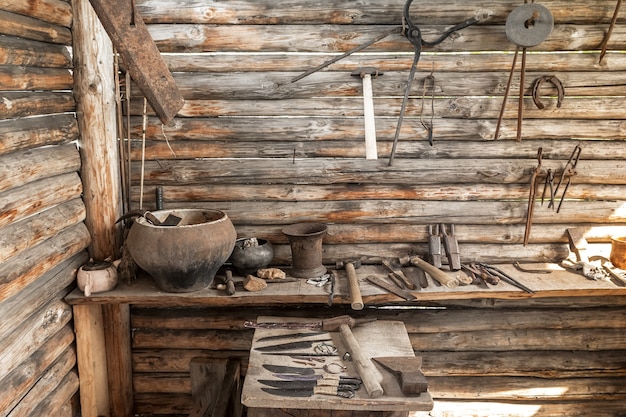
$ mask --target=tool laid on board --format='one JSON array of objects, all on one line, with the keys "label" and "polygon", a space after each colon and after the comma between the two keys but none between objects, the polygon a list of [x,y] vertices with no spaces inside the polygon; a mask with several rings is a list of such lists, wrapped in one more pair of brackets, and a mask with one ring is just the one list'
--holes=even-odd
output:
[{"label": "tool laid on board", "polygon": [[429,245],[429,262],[437,268],[442,268],[442,245],[441,238],[439,230],[439,224],[429,225],[428,228],[429,237],[428,241]]},{"label": "tool laid on board", "polygon": [[370,360],[365,356],[351,330],[352,327],[369,322],[375,321],[377,319],[355,319],[347,315],[343,315],[329,319],[313,322],[304,323],[292,322],[278,322],[256,323],[248,321],[244,322],[244,327],[277,329],[275,328],[292,329],[304,328],[311,329],[322,329],[330,332],[338,330],[341,334],[344,343],[347,349],[351,354],[354,363],[368,393],[371,398],[377,398],[383,395],[384,391],[378,380],[377,372]]},{"label": "tool laid on board", "polygon": [[445,224],[441,224],[440,228],[443,238],[444,247],[448,260],[449,266],[452,271],[456,271],[461,269],[460,253],[457,240],[454,231],[454,224],[449,224],[450,232],[448,235]]},{"label": "tool laid on board", "polygon": [[512,277],[498,268],[494,266],[484,263],[479,262],[475,264],[482,269],[495,276],[497,276],[501,279],[518,288],[530,294],[534,294],[535,292],[529,288],[522,284],[517,280]]},{"label": "tool laid on board", "polygon": [[416,289],[416,286],[412,281],[408,279],[402,270],[402,266],[398,261],[394,261],[386,259],[382,259],[382,264],[388,271],[390,275],[397,279],[401,285],[400,288]]},{"label": "tool laid on board", "polygon": [[358,280],[356,274],[356,269],[360,268],[361,264],[360,259],[355,261],[340,261],[336,262],[336,269],[340,269],[345,268],[348,281],[349,291],[351,303],[352,310],[362,310],[364,306],[359,286]]},{"label": "tool laid on board", "polygon": [[459,285],[459,281],[453,276],[449,275],[445,272],[437,268],[431,264],[417,256],[407,256],[400,258],[400,264],[411,264],[421,269],[428,274],[428,275],[441,284],[449,288],[454,288]]},{"label": "tool laid on board", "polygon": [[377,150],[376,137],[375,116],[374,109],[372,83],[372,77],[378,78],[384,74],[384,73],[372,67],[363,67],[353,71],[351,75],[360,77],[362,80],[364,109],[364,124],[366,159],[378,159],[378,154]]},{"label": "tool laid on board", "polygon": [[417,298],[409,292],[405,290],[399,288],[379,277],[373,275],[369,275],[366,279],[367,281],[376,286],[383,289],[388,292],[398,296],[408,301],[412,301]]},{"label": "tool laid on board", "polygon": [[309,388],[275,388],[261,387],[261,390],[270,394],[275,395],[289,397],[309,397],[315,394],[336,396],[344,398],[353,398],[355,394],[354,389],[341,389],[335,386],[316,386]]},{"label": "tool laid on board", "polygon": [[418,395],[428,391],[428,383],[424,375],[421,370],[422,358],[414,356],[407,356],[405,357],[399,356],[397,357],[375,357],[371,359],[391,372],[396,376],[399,381],[402,392],[406,395]]},{"label": "tool laid on board", "polygon": [[294,350],[308,348],[312,347],[316,343],[332,341],[332,339],[315,339],[317,340],[312,340],[292,342],[285,343],[266,346],[254,348],[261,352],[277,352],[289,350]]}]

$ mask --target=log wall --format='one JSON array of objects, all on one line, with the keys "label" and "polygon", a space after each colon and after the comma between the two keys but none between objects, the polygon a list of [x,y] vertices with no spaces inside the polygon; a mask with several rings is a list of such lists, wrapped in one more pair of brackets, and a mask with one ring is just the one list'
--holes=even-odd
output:
[{"label": "log wall", "polygon": [[[166,207],[208,207],[226,210],[241,236],[259,236],[276,243],[276,263],[288,263],[290,252],[280,228],[291,223],[313,220],[330,225],[325,242],[325,260],[330,263],[356,254],[389,256],[426,252],[427,224],[442,222],[455,224],[463,260],[505,261],[518,260],[553,261],[563,259],[567,227],[584,227],[590,241],[607,242],[611,234],[626,233],[623,203],[626,188],[623,108],[625,56],[626,31],[618,24],[611,36],[607,56],[599,63],[599,49],[615,8],[615,1],[544,1],[554,16],[556,26],[546,41],[528,50],[524,88],[522,141],[516,141],[520,62],[518,58],[499,140],[493,139],[515,47],[505,36],[505,20],[518,1],[478,1],[468,4],[455,0],[414,3],[411,18],[420,26],[425,41],[433,40],[448,27],[480,14],[489,18],[457,33],[436,47],[424,47],[412,88],[393,165],[387,166],[412,57],[412,45],[397,32],[363,50],[297,82],[290,82],[297,75],[401,25],[403,2],[292,1],[279,6],[270,1],[206,2],[185,3],[164,0],[136,3],[187,102],[174,121],[165,127],[149,111],[145,136],[145,163],[142,171],[142,102],[135,87],[131,92],[132,206],[138,208],[142,188],[144,208],[155,208],[155,188],[163,185]],[[522,247],[530,179],[539,147],[543,148],[543,176],[549,168],[559,173],[577,144],[582,147],[580,162],[560,212],[537,206],[529,246]],[[373,81],[379,160],[365,160],[362,81],[350,73],[361,66],[374,66],[385,74]],[[542,88],[543,110],[536,108],[531,98],[532,81],[543,75],[556,75],[564,84],[565,98],[559,109],[554,88]],[[424,125],[432,121],[434,144],[430,147]],[[434,89],[426,77],[435,77]]]},{"label": "log wall", "polygon": [[87,261],[86,249],[91,239],[85,223],[85,207],[81,199],[80,158],[76,143],[79,137],[73,94],[72,57],[70,53],[72,13],[70,4],[64,0],[0,1],[0,317],[0,384],[2,391],[0,398],[0,417],[37,417],[42,416],[71,417],[79,414],[75,340],[72,324],[72,308],[62,300],[74,286],[76,270]]},{"label": "log wall", "polygon": [[[142,98],[133,84],[127,109],[131,151],[131,208],[155,208],[155,189],[163,186],[165,207],[204,207],[226,210],[241,237],[254,236],[270,239],[275,249],[275,265],[290,264],[290,250],[280,228],[292,223],[314,221],[330,226],[324,241],[324,262],[358,256],[392,256],[426,253],[427,224],[455,223],[463,261],[559,261],[568,255],[566,227],[583,227],[590,242],[607,243],[612,235],[626,233],[624,197],[626,191],[624,85],[626,30],[619,23],[611,35],[607,56],[599,62],[599,50],[615,8],[615,0],[543,1],[555,17],[555,29],[546,41],[528,51],[523,103],[522,140],[516,141],[520,60],[514,75],[499,139],[494,136],[515,48],[505,37],[505,20],[520,1],[460,1],[414,2],[411,15],[426,40],[433,40],[447,28],[478,14],[489,18],[454,35],[435,48],[424,47],[412,87],[393,165],[388,162],[414,49],[407,39],[396,33],[295,83],[293,77],[401,25],[403,1],[288,1],[186,2],[137,0],[136,4],[187,102],[172,124],[162,125],[148,107],[145,131]],[[417,312],[390,313],[368,310],[368,314],[402,319],[407,325],[416,353],[421,354],[435,401],[433,416],[622,416],[625,402],[624,301],[618,298],[573,305],[567,298],[550,303],[476,302]],[[189,364],[193,357],[239,357],[245,365],[252,333],[240,328],[243,319],[277,311],[154,310],[132,308],[135,411],[143,415],[185,416],[191,406]],[[548,168],[560,172],[577,144],[582,147],[581,158],[560,213],[537,204],[529,246],[522,246],[530,180],[539,146],[543,148],[543,175]],[[362,84],[351,72],[365,65],[376,67],[385,74],[373,80],[379,160],[365,160]],[[546,108],[538,110],[530,97],[532,82],[542,75],[556,75],[564,85],[565,99],[559,108],[555,90],[546,89],[542,97]],[[294,315],[325,314],[318,310],[278,310]],[[430,147],[423,122],[432,123],[434,143]],[[432,74],[435,86],[425,81]]]}]

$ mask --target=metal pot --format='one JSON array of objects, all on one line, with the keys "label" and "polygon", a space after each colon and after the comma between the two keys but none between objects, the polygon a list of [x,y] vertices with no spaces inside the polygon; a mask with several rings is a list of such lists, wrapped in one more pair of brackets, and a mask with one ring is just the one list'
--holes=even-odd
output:
[{"label": "metal pot", "polygon": [[217,271],[228,259],[233,249],[236,237],[236,231],[227,214],[219,210],[197,209],[181,209],[177,210],[162,210],[151,212],[162,223],[170,214],[182,218],[176,226],[165,226],[152,224],[145,216],[136,218],[129,232],[126,243],[129,252],[138,266],[152,276],[159,288],[167,292],[190,292],[207,288],[211,283]]},{"label": "metal pot", "polygon": [[254,238],[242,238],[235,241],[235,245],[229,260],[237,271],[242,275],[255,274],[258,269],[264,268],[269,265],[272,260],[274,255],[273,248],[270,242],[264,239]]}]

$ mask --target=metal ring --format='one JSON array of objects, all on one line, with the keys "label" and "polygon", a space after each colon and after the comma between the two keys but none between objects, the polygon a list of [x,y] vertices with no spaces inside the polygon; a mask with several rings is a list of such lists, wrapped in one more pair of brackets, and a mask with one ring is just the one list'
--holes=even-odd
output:
[{"label": "metal ring", "polygon": [[329,344],[325,342],[320,343],[314,347],[314,351],[317,353],[329,355],[337,353],[337,348],[333,345]]},{"label": "metal ring", "polygon": [[[325,371],[331,374],[338,374],[346,370],[348,368],[347,367],[338,363],[334,362],[326,363],[323,367],[324,371]],[[338,367],[340,369],[336,370],[331,369],[332,366]]]}]

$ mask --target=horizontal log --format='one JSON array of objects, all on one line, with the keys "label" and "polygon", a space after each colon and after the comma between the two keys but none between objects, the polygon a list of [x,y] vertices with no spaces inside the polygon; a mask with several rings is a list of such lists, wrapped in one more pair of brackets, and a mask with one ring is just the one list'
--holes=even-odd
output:
[{"label": "horizontal log", "polygon": [[222,351],[191,349],[133,349],[133,372],[137,375],[141,373],[161,372],[165,373],[172,372],[176,372],[189,374],[191,360],[195,358],[233,358],[240,359],[242,372],[246,372],[248,364],[249,355],[249,351]]},{"label": "horizontal log", "polygon": [[[247,142],[257,142],[261,150],[247,154],[273,157],[286,151],[289,147],[285,144],[274,144],[281,141],[291,145],[291,157],[301,158],[307,154],[307,148],[312,149],[322,148],[329,141],[330,153],[338,146],[333,141],[355,141],[357,149],[346,154],[363,158],[363,120],[356,118],[274,118],[260,119],[252,117],[237,118],[179,119],[172,125],[161,128],[160,124],[151,122],[146,130],[146,137],[169,141],[171,148],[168,153],[154,156],[147,154],[146,159],[155,159],[159,156],[166,156],[168,160],[174,158],[178,147],[177,140],[194,141],[212,140],[234,145],[229,148],[236,148],[239,141],[245,147]],[[626,123],[621,120],[599,120],[591,122],[584,120],[535,119],[523,121],[523,139],[557,140],[568,141],[574,139],[585,140],[593,137],[600,140],[619,139],[626,134]],[[446,140],[494,141],[497,119],[438,119],[433,122],[434,129],[433,138],[436,145]],[[421,157],[419,152],[428,141],[428,133],[417,117],[403,120],[396,157]],[[376,121],[378,158],[388,158],[397,126],[397,119],[381,118]],[[501,146],[517,147],[512,144],[517,135],[516,120],[503,120],[500,132]],[[221,149],[214,145],[202,154],[202,158],[230,157],[234,152],[223,145]],[[183,143],[182,157],[187,153],[183,150],[189,144]],[[425,156],[436,151],[431,147]],[[139,125],[134,124],[132,128],[133,134]],[[535,157],[536,149],[528,157]],[[300,147],[305,150],[300,154]],[[161,148],[167,144],[162,142]]]},{"label": "horizontal log", "polygon": [[[482,351],[435,351],[430,346],[425,350],[416,351],[416,355],[423,357],[423,371],[428,377],[505,376],[512,376],[542,378],[582,378],[619,377],[623,378],[626,371],[626,362],[622,350],[608,351],[583,351],[579,350],[569,351],[556,349],[552,351],[543,350],[486,352]],[[490,317],[497,316],[495,311]],[[588,330],[592,333],[596,330]]]},{"label": "horizontal log", "polygon": [[79,382],[78,373],[75,371],[70,371],[65,377],[53,391],[52,391],[34,408],[32,413],[27,417],[34,417],[49,413],[53,415],[61,411],[69,400],[77,394],[79,387]]},{"label": "horizontal log", "polygon": [[132,342],[134,349],[158,348],[184,348],[195,349],[249,351],[252,340],[252,332],[238,332],[218,330],[203,331],[183,330],[159,330],[137,329],[133,331]]},{"label": "horizontal log", "polygon": [[133,375],[133,386],[135,393],[141,394],[142,393],[187,394],[191,392],[191,380],[189,376],[189,372],[185,373],[166,373],[139,374]]},{"label": "horizontal log", "polygon": [[0,67],[0,87],[4,90],[68,90],[72,88],[73,84],[73,80],[71,71],[67,69],[26,67],[16,66],[8,66],[4,67]]},{"label": "horizontal log", "polygon": [[193,404],[191,394],[168,394],[159,393],[155,394],[140,394],[135,396],[134,407],[134,411],[139,414],[154,415],[158,413],[162,415],[187,416],[191,413]]},{"label": "horizontal log", "polygon": [[34,148],[40,146],[67,143],[77,140],[79,134],[78,127],[75,117],[70,114],[62,114],[39,117],[9,120],[0,120],[0,155],[18,150]]},{"label": "horizontal log", "polygon": [[33,247],[51,238],[63,230],[77,223],[84,221],[86,213],[84,205],[81,199],[75,199],[56,206],[20,221],[9,225],[0,229],[0,262],[4,262],[23,251]]},{"label": "horizontal log", "polygon": [[4,378],[16,369],[22,362],[26,360],[47,342],[55,334],[63,329],[70,320],[72,315],[70,306],[69,306],[61,300],[53,300],[26,320],[20,324],[20,326],[2,341],[3,355],[0,359],[0,379]]},{"label": "horizontal log", "polygon": [[[143,0],[137,2],[137,7],[146,23],[189,23],[236,24],[257,24],[261,25],[294,23],[305,24],[397,24],[401,21],[403,3],[391,4],[375,0],[362,1],[358,5],[343,1],[330,1],[319,3],[302,0],[293,0],[283,3],[283,7],[275,7],[271,0],[259,1],[242,0],[227,4],[217,1],[188,1],[182,4],[174,0],[154,2]],[[480,0],[467,4],[452,0],[445,0],[435,3],[425,3],[411,9],[413,22],[417,24],[435,24],[454,25],[465,20],[480,11],[489,12],[489,23],[504,23],[508,14],[520,3],[513,1],[502,1],[497,3],[487,0]],[[598,0],[591,5],[586,1],[550,1],[550,9],[556,22],[590,23],[609,22],[614,4],[609,0]]]},{"label": "horizontal log", "polygon": [[76,364],[76,351],[71,347],[58,358],[52,366],[42,372],[39,379],[20,400],[18,404],[11,411],[9,417],[27,417],[35,412],[34,411],[41,407],[42,401],[49,395],[61,388],[61,384],[68,374],[75,373],[73,370]]},{"label": "horizontal log", "polygon": [[[234,53],[228,54],[206,52],[202,53],[168,54],[163,57],[172,72],[198,72],[218,73],[241,72],[282,71],[303,72],[323,64],[337,56],[332,54],[305,53],[297,54],[268,53],[263,55]],[[545,52],[538,55],[528,50],[527,70],[532,72],[609,71],[623,71],[626,64],[626,57],[620,53],[608,51],[601,64],[598,63],[600,51],[583,54],[577,52],[565,53],[563,51],[556,53]],[[433,72],[435,76],[441,71],[462,72],[475,72],[510,71],[513,54],[509,51],[492,51],[488,54],[478,54],[470,56],[423,51],[417,67],[417,75]],[[323,71],[332,71],[351,72],[357,68],[364,66],[374,67],[383,72],[402,71],[408,72],[412,64],[412,59],[405,54],[383,53],[370,53],[363,55],[355,55],[344,58],[326,67]],[[141,112],[141,106],[136,106],[136,113]]]},{"label": "horizontal log", "polygon": [[623,329],[596,329],[592,332],[585,330],[556,330],[530,329],[528,330],[461,332],[442,332],[429,334],[409,335],[414,350],[419,351],[430,350],[434,348],[443,351],[508,351],[531,350],[543,351],[558,350],[578,350],[589,351],[622,350],[626,349],[626,342],[623,338]]},{"label": "horizontal log", "polygon": [[[230,25],[188,24],[161,24],[147,26],[160,51],[165,52],[203,52],[207,51],[234,52],[345,52],[360,46],[389,31],[390,26],[356,25],[324,25],[324,31],[320,32],[319,25],[283,25],[265,26],[240,24],[235,32]],[[490,50],[502,51],[516,49],[513,43],[509,42],[501,25],[475,25],[462,30],[433,48],[425,47],[424,50],[434,50],[442,52],[457,51],[468,52]],[[533,49],[544,51],[590,50],[598,49],[604,37],[605,29],[595,25],[582,25],[556,24],[549,38]],[[413,52],[413,46],[401,34],[394,34],[368,47],[368,51],[390,51]],[[427,24],[420,27],[424,39],[436,39],[449,27]],[[626,30],[618,25],[614,28],[611,48],[617,50],[626,48],[622,42]],[[319,33],[319,36],[311,37],[310,33]],[[401,18],[396,23],[398,28],[401,24]]]},{"label": "horizontal log", "polygon": [[59,357],[64,358],[68,355],[75,357],[75,351],[71,346],[74,340],[72,328],[68,325],[51,337],[49,341],[32,354],[24,361],[11,373],[1,380],[4,394],[0,399],[0,415],[6,416],[21,399],[45,372]]},{"label": "horizontal log", "polygon": [[19,14],[32,17],[43,21],[67,27],[70,28],[72,21],[72,13],[70,4],[66,1],[60,0],[42,0],[34,4],[26,0],[0,0],[0,9]]},{"label": "horizontal log", "polygon": [[66,46],[6,36],[3,36],[0,46],[0,65],[15,65],[35,67],[66,68],[72,68],[72,58]]},{"label": "horizontal log", "polygon": [[[196,100],[205,99],[217,100],[236,99],[259,100],[280,100],[301,98],[326,97],[361,96],[361,82],[347,72],[318,72],[295,83],[289,81],[300,73],[292,72],[248,72],[246,73],[180,73],[174,74],[177,86],[186,99]],[[472,72],[460,74],[452,71],[435,73],[436,82],[435,87],[437,95],[465,97],[470,96],[504,96],[509,72]],[[620,76],[620,72],[559,72],[558,77],[563,82],[566,100],[571,96],[623,96],[626,91],[626,85]],[[386,96],[402,97],[406,86],[407,72],[386,72],[385,75],[371,84],[375,97]],[[526,74],[525,95],[531,96],[532,81],[546,74],[528,71]],[[423,74],[411,85],[411,96],[423,97]],[[518,81],[512,83],[512,91],[519,91]],[[525,107],[532,108],[532,99],[528,97]]]},{"label": "horizontal log", "polygon": [[7,317],[10,315],[12,320],[4,320],[0,322],[0,340],[4,340],[7,334],[14,330],[15,323],[22,323],[32,314],[53,299],[63,298],[69,291],[70,285],[75,281],[77,269],[88,261],[87,253],[80,253],[68,259],[41,275],[34,284],[28,287],[20,293],[20,296],[11,298],[0,303],[0,317]]},{"label": "horizontal log", "polygon": [[[529,155],[529,159],[486,160],[470,159],[455,159],[452,165],[449,160],[427,159],[396,159],[391,167],[386,160],[347,159],[343,160],[318,158],[308,159],[222,160],[218,159],[202,164],[190,160],[145,161],[145,185],[192,184],[291,184],[295,183],[316,184],[337,184],[341,183],[362,184],[390,184],[401,183],[430,185],[434,183],[445,184],[471,184],[475,183],[492,184],[528,184],[537,162],[533,155]],[[623,160],[590,161],[581,156],[572,184],[626,185],[626,173]],[[566,160],[544,160],[541,168],[561,172]],[[132,179],[135,184],[140,181],[140,164],[134,163],[132,167]]]},{"label": "horizontal log", "polygon": [[40,276],[57,265],[85,249],[89,245],[91,238],[88,231],[82,222],[61,232],[54,237],[30,249],[23,252],[0,265],[0,302],[17,294],[25,288],[38,280]]},{"label": "horizontal log", "polygon": [[[331,200],[356,200],[377,199],[445,201],[449,200],[460,201],[497,200],[505,196],[509,199],[519,200],[528,199],[528,186],[520,184],[471,184],[463,185],[451,184],[429,185],[394,184],[357,188],[348,184],[342,185],[257,185],[237,184],[235,185],[174,185],[162,186],[164,206],[172,206],[181,202],[217,202],[226,200],[235,201],[281,201],[296,202]],[[572,184],[566,195],[570,199],[599,200],[620,200],[626,191],[626,187],[619,185],[608,186],[580,184]],[[156,185],[144,186],[143,201],[146,207],[155,207]],[[141,187],[135,185],[131,190],[131,198],[134,203],[139,202]],[[556,197],[557,205],[562,194]],[[542,194],[543,184],[539,193]]]},{"label": "horizontal log", "polygon": [[57,205],[74,199],[80,197],[82,190],[82,185],[77,173],[73,172],[35,181],[24,186],[11,189],[2,193],[2,206],[0,206],[0,228]]},{"label": "horizontal log", "polygon": [[[197,117],[252,116],[256,117],[293,116],[325,117],[334,118],[339,116],[363,118],[363,102],[361,97],[317,97],[308,99],[288,99],[276,101],[260,100],[188,100],[178,115],[182,117]],[[547,88],[542,97],[542,102],[546,107],[542,110],[537,109],[532,100],[526,100],[524,108],[524,120],[539,119],[547,120],[560,119],[583,119],[587,120],[606,119],[624,119],[621,111],[622,97],[569,97],[564,100],[560,108],[556,108],[557,101],[554,93]],[[436,97],[433,103],[435,112],[431,112],[431,98],[426,96],[424,111],[421,106],[422,95],[413,100],[415,104],[407,107],[404,114],[408,118],[419,117],[422,113],[430,122],[430,115],[434,114],[436,126],[447,124],[447,118],[474,119],[497,119],[502,105],[502,97],[460,97],[444,98]],[[374,105],[377,119],[387,117],[399,117],[402,98],[374,97]],[[512,101],[505,108],[504,119],[517,119],[517,104]],[[132,101],[131,111],[135,115],[142,115],[142,107],[141,100]],[[133,119],[133,128],[136,133],[139,120]],[[162,132],[155,137],[163,139]]]},{"label": "horizontal log", "polygon": [[72,41],[72,36],[69,28],[45,22],[41,20],[30,17],[4,11],[0,9],[0,34],[19,37],[39,41],[66,45],[70,45]]},{"label": "horizontal log", "polygon": [[[244,141],[232,136],[223,138],[229,143],[225,146],[225,140],[148,140],[145,144],[146,159],[165,161],[169,159],[236,158],[292,158],[322,158],[365,158],[364,136],[358,137],[361,130],[357,127],[351,135],[357,137],[341,140],[329,140],[289,142],[287,137],[283,142],[272,142],[260,136],[257,140]],[[469,138],[464,140],[448,139],[440,135],[442,129],[436,129],[435,146],[430,146],[426,138],[416,140],[412,137],[400,141],[397,146],[395,156],[403,158],[436,159],[498,159],[523,158],[536,153],[538,148],[542,146],[544,158],[567,159],[564,155],[571,152],[576,144],[564,138],[556,140],[536,140],[526,139],[512,146],[511,140],[494,141],[487,143],[483,140],[473,140]],[[592,160],[601,159],[621,159],[626,152],[622,143],[618,141],[596,141],[588,146],[586,141],[578,141],[584,149],[584,159]],[[392,147],[392,142],[379,138],[377,142],[378,157],[387,159]],[[130,157],[134,160],[141,160],[143,144],[132,141]],[[588,128],[594,127],[593,122]]]},{"label": "horizontal log", "polygon": [[74,143],[65,145],[54,146],[24,150],[2,155],[0,155],[0,192],[19,187],[31,182],[54,176],[78,171],[81,165],[80,156]]},{"label": "horizontal log", "polygon": [[0,113],[0,117],[8,119],[12,118],[34,116],[40,116],[48,114],[71,112],[75,110],[75,102],[72,94],[63,92],[59,93],[55,92],[31,92],[27,93],[17,92],[1,92]]}]

